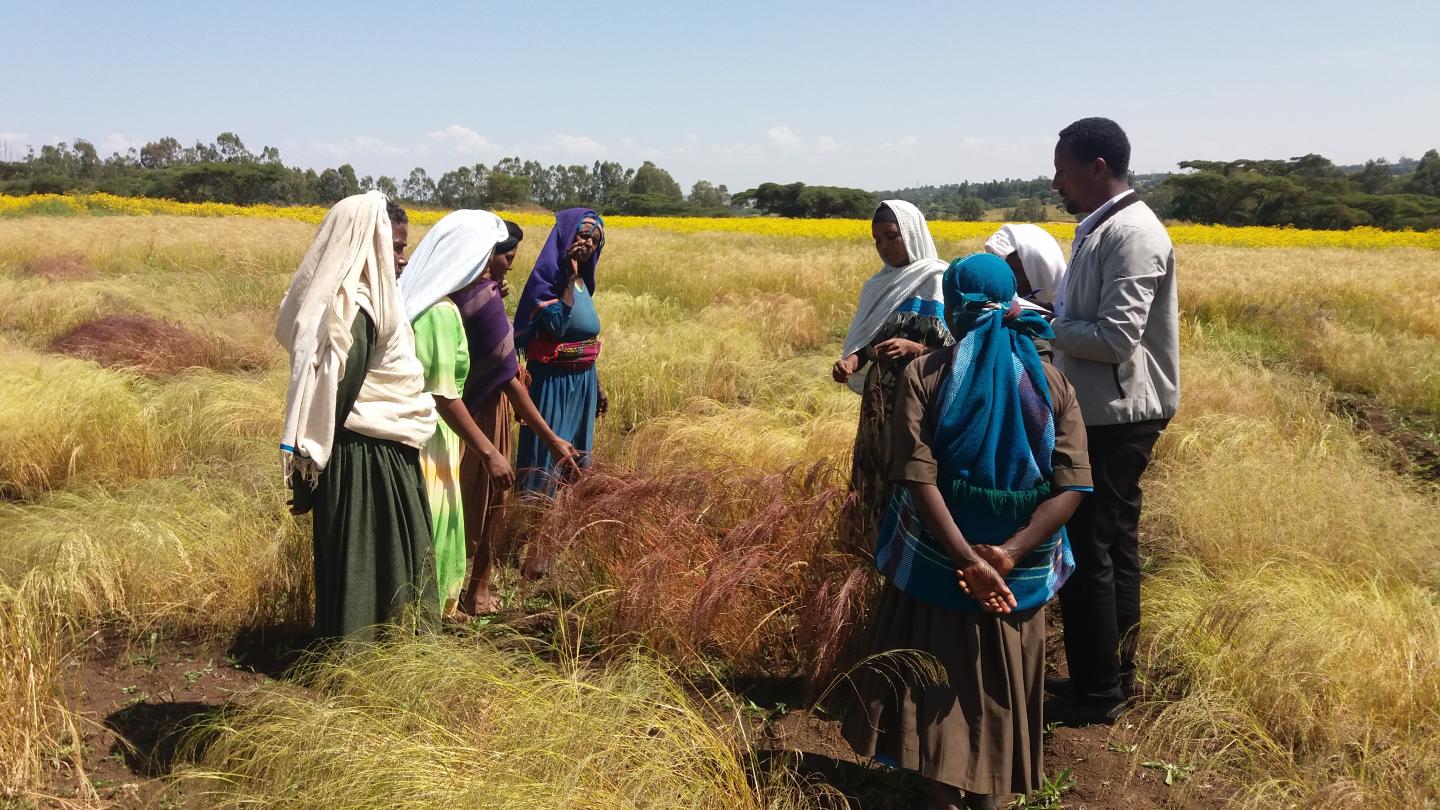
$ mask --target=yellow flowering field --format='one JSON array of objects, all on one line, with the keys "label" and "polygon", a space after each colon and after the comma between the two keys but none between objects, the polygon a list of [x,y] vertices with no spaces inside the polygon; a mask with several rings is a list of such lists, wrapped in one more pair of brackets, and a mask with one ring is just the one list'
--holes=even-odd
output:
[{"label": "yellow flowering field", "polygon": [[[162,199],[126,197],[99,193],[91,194],[0,196],[0,215],[46,214],[159,215],[210,217],[235,216],[319,223],[327,209],[322,206],[237,205],[222,203],[184,203]],[[1174,243],[1259,248],[1329,247],[1371,250],[1397,248],[1440,250],[1440,230],[1396,232],[1364,227],[1341,231],[1183,224],[1173,224],[1168,229]],[[645,228],[679,233],[728,232],[760,235],[838,239],[865,239],[870,235],[867,221],[846,219],[794,219],[774,217],[695,218],[632,216],[607,216],[607,225],[620,228]],[[952,240],[981,239],[990,235],[997,225],[992,222],[933,221],[930,226],[936,238]],[[552,221],[548,215],[528,212],[511,212],[506,215],[522,226],[544,226]],[[421,225],[433,225],[447,211],[419,209],[411,211],[411,221]],[[1074,223],[1045,223],[1040,226],[1062,241],[1073,238]]]}]

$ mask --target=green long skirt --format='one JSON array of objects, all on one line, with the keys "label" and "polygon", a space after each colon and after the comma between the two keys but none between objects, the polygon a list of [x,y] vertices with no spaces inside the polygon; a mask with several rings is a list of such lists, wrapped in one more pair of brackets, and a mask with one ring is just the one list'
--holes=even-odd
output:
[{"label": "green long skirt", "polygon": [[430,512],[421,475],[418,450],[395,442],[377,439],[342,429],[337,434],[329,462],[321,474],[314,494],[315,634],[320,639],[348,638],[359,640],[375,640],[378,625],[397,620],[411,607],[422,626],[433,626],[438,620],[438,603]]}]

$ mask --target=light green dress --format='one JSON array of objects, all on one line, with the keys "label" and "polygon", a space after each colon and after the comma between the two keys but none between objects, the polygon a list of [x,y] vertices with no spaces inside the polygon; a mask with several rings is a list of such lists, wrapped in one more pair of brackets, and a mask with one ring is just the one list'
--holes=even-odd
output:
[{"label": "light green dress", "polygon": [[[466,573],[466,553],[462,499],[459,479],[462,442],[457,434],[441,419],[434,434],[419,455],[432,516],[438,591],[447,613],[455,607]],[[470,367],[468,345],[459,309],[446,298],[427,310],[413,321],[417,354],[424,371],[426,392],[443,398],[460,399]]]}]

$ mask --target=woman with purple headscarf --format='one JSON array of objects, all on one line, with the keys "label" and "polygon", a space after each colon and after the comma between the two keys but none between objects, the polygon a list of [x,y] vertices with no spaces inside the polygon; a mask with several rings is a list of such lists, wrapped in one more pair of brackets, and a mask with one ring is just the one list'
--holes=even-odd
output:
[{"label": "woman with purple headscarf", "polygon": [[[595,289],[595,271],[604,243],[604,221],[597,212],[583,207],[560,211],[519,301],[514,321],[515,344],[524,350],[531,379],[529,392],[546,422],[581,453],[579,465],[588,466],[588,454],[593,446],[595,417],[605,414],[608,404],[594,367],[600,351],[600,321],[591,296]],[[523,491],[552,497],[559,479],[556,460],[537,434],[527,426],[520,431],[517,458]],[[540,573],[539,568],[528,566],[530,574]]]},{"label": "woman with purple headscarf", "polygon": [[[463,318],[469,347],[470,367],[462,398],[474,421],[501,453],[509,458],[512,448],[511,424],[517,414],[530,427],[555,459],[570,459],[576,449],[552,430],[531,399],[518,365],[513,329],[503,303],[507,291],[504,285],[524,234],[520,226],[506,220],[507,238],[497,244],[478,283],[451,296]],[[466,546],[471,557],[470,570],[460,595],[460,609],[473,616],[498,610],[500,600],[491,587],[492,568],[497,552],[499,532],[504,525],[509,488],[495,486],[477,453],[464,453],[460,465],[460,486],[464,504]]]}]

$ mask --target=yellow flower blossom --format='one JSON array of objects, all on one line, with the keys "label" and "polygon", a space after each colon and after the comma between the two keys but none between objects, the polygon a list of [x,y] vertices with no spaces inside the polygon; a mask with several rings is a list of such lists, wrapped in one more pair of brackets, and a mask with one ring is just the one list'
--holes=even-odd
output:
[{"label": "yellow flower blossom", "polygon": [[[101,193],[56,195],[0,196],[0,217],[33,214],[90,214],[218,217],[233,216],[320,222],[328,208],[321,206],[236,205],[225,203],[185,203],[162,199],[125,197]],[[1440,231],[1387,231],[1363,226],[1344,231],[1182,224],[1172,224],[1167,227],[1174,243],[1256,248],[1330,247],[1371,250],[1397,248],[1440,250]],[[612,216],[605,219],[609,227],[651,229],[678,233],[727,232],[784,237],[863,240],[869,238],[869,223],[864,220],[840,219],[798,219],[765,217],[701,218],[630,216]],[[984,239],[999,225],[992,222],[935,221],[929,224],[938,239],[954,241]],[[505,216],[526,227],[543,227],[554,222],[549,214],[509,211]],[[440,210],[417,209],[410,212],[411,222],[431,226],[448,212]],[[1074,223],[1045,223],[1040,226],[1060,240],[1073,239]]]}]

